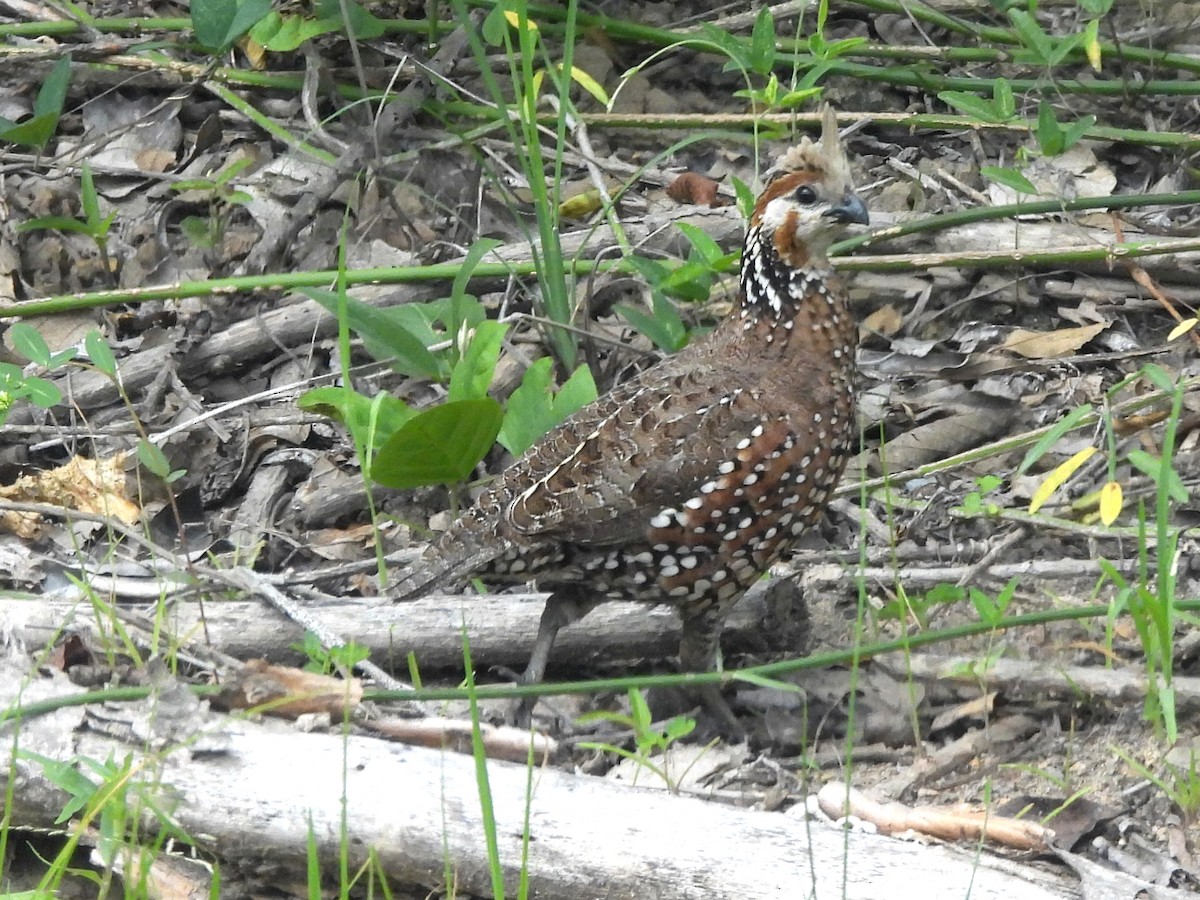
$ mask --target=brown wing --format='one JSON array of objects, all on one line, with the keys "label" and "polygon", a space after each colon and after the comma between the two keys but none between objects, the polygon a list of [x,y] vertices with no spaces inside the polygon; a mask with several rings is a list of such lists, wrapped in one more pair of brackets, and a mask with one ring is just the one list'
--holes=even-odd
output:
[{"label": "brown wing", "polygon": [[506,472],[495,490],[506,493],[506,524],[525,538],[545,538],[586,545],[618,544],[642,536],[651,518],[664,508],[678,507],[719,474],[720,467],[734,457],[739,441],[770,417],[756,389],[735,387],[734,371],[707,365],[691,368],[684,361],[683,371],[665,372],[653,370],[654,379],[634,379],[547,436],[537,448]]}]

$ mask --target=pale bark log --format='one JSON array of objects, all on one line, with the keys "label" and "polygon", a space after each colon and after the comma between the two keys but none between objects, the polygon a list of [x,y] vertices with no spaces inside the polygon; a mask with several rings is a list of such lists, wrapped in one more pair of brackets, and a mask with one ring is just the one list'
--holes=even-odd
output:
[{"label": "pale bark log", "polygon": [[[303,604],[306,612],[329,631],[369,648],[373,659],[383,666],[391,659],[404,672],[406,654],[413,651],[422,670],[462,669],[462,628],[465,624],[474,662],[481,667],[500,665],[521,669],[528,663],[546,594],[528,594],[436,596],[399,604],[383,600],[361,601],[346,598]],[[603,604],[559,633],[551,661],[578,667],[619,661],[670,658],[678,653],[680,620],[670,608],[616,602]],[[290,663],[303,657],[290,647],[303,639],[303,629],[266,604],[253,600],[224,601],[212,599],[202,605],[211,647],[239,659],[261,658]],[[798,597],[788,585],[765,582],[756,585],[735,609],[727,625],[724,644],[728,650],[803,651],[804,613]],[[38,597],[34,602],[0,597],[0,616],[16,626],[19,636],[30,646],[44,646],[67,625],[94,623],[92,606],[88,601]],[[200,605],[187,599],[173,603],[166,622],[173,636],[197,642],[203,639]]]},{"label": "pale bark log", "polygon": [[[516,892],[526,814],[531,838],[528,865],[531,898],[581,898],[790,898],[810,896],[936,900],[1078,897],[1071,880],[1049,871],[1015,873],[971,848],[924,846],[872,835],[854,834],[780,814],[745,810],[549,769],[533,772],[531,800],[527,801],[528,770],[518,765],[490,761],[488,771],[506,887]],[[140,783],[169,810],[177,826],[231,867],[268,865],[281,878],[302,878],[310,828],[326,873],[335,871],[341,840],[346,840],[351,869],[361,866],[372,848],[389,878],[405,884],[440,885],[447,858],[461,892],[491,895],[474,763],[469,756],[389,744],[365,737],[298,733],[278,726],[210,717],[206,726],[225,732],[224,751],[188,754],[185,750],[152,754],[83,726],[86,711],[75,707],[0,725],[2,744],[65,761],[77,754],[99,760],[132,756]],[[11,825],[50,826],[68,799],[43,777],[42,767],[23,755],[0,767],[0,788],[8,777],[17,778]],[[0,673],[0,709],[16,702],[28,663],[10,659]],[[22,702],[79,692],[61,676],[39,677],[25,685]],[[343,831],[341,797],[348,803]]]}]

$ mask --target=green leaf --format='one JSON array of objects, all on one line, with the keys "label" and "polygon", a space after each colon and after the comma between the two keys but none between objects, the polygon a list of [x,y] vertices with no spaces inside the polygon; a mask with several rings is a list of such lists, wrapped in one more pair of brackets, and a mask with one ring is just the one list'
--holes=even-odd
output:
[{"label": "green leaf", "polygon": [[60,117],[69,84],[71,56],[67,55],[58,61],[47,76],[34,100],[32,117],[19,124],[6,119],[0,120],[0,139],[41,149],[54,134]]},{"label": "green leaf", "polygon": [[626,263],[638,273],[652,287],[659,285],[670,273],[670,269],[662,263],[645,257],[631,255],[626,258]]},{"label": "green leaf", "polygon": [[980,491],[984,494],[990,493],[1003,484],[1003,478],[995,475],[984,475],[976,479],[976,483]]},{"label": "green leaf", "polygon": [[85,161],[82,165],[81,182],[81,203],[84,214],[84,219],[89,225],[94,227],[99,226],[103,219],[100,210],[98,198],[91,169],[89,163]]},{"label": "green leaf", "polygon": [[44,367],[49,367],[51,360],[50,350],[44,338],[36,329],[24,322],[17,322],[12,325],[9,332],[15,351],[32,362]]},{"label": "green leaf", "polygon": [[808,48],[811,55],[818,60],[826,60],[828,54],[827,43],[821,29],[817,29],[808,39]]},{"label": "green leaf", "polygon": [[966,596],[966,591],[960,586],[948,583],[938,583],[925,594],[925,601],[930,604],[951,604],[961,602]]},{"label": "green leaf", "polygon": [[552,390],[552,359],[543,357],[532,364],[526,371],[521,384],[509,398],[498,440],[513,456],[520,456],[547,433],[577,410],[594,400],[598,394],[589,367],[580,365],[555,396]]},{"label": "green leaf", "polygon": [[997,116],[1001,117],[1003,121],[1009,121],[1015,116],[1016,110],[1014,95],[1010,83],[1004,78],[997,78],[993,88],[992,106]]},{"label": "green leaf", "polygon": [[751,70],[760,75],[768,75],[773,67],[776,54],[776,39],[774,18],[770,6],[764,5],[757,14],[751,35],[748,59]]},{"label": "green leaf", "polygon": [[995,598],[995,604],[1001,616],[1005,614],[1013,599],[1018,585],[1018,579],[1014,576],[1005,586]]},{"label": "green leaf", "polygon": [[705,22],[701,25],[698,31],[703,41],[710,43],[728,58],[729,62],[723,67],[723,71],[731,71],[736,70],[747,71],[751,70],[749,50],[744,41],[739,39],[725,30],[717,28],[710,23]]},{"label": "green leaf", "polygon": [[1048,57],[1048,65],[1053,66],[1058,66],[1078,47],[1084,42],[1085,33],[1081,31],[1060,39],[1053,43],[1053,48]]},{"label": "green leaf", "polygon": [[24,394],[30,402],[42,409],[48,409],[60,404],[63,399],[62,393],[54,383],[39,377],[29,377],[24,380]]},{"label": "green leaf", "polygon": [[1007,121],[1007,117],[1003,116],[994,103],[981,97],[974,93],[959,91],[943,91],[938,93],[938,98],[953,108],[982,121],[991,123],[1002,124]]},{"label": "green leaf", "polygon": [[343,668],[348,672],[360,663],[368,659],[370,655],[369,648],[351,641],[346,644],[331,647],[328,652],[329,659],[337,665]]},{"label": "green leaf", "polygon": [[500,405],[491,398],[450,402],[419,413],[412,418],[380,448],[370,467],[370,477],[386,487],[402,489],[441,484],[448,485],[466,481],[494,443],[502,422],[503,415]]},{"label": "green leaf", "polygon": [[852,38],[841,39],[828,44],[825,53],[826,60],[832,60],[852,52],[866,45],[867,41],[862,37],[854,37]]},{"label": "green leaf", "polygon": [[709,264],[714,265],[732,260],[732,255],[726,254],[714,239],[697,226],[684,222],[680,222],[675,225],[687,238],[700,259]]},{"label": "green leaf", "polygon": [[501,429],[497,441],[515,456],[520,456],[554,426],[551,397],[551,387],[553,362],[548,356],[537,360],[526,370],[521,384],[509,397]]},{"label": "green leaf", "polygon": [[180,228],[191,243],[200,248],[211,249],[214,245],[213,238],[210,232],[210,220],[206,217],[188,215],[180,221]]},{"label": "green leaf", "polygon": [[115,357],[111,349],[97,330],[93,329],[86,334],[84,342],[85,349],[88,357],[96,368],[111,377],[115,377],[117,373],[117,365]]},{"label": "green leaf", "polygon": [[65,761],[53,759],[28,750],[19,749],[15,752],[22,758],[32,760],[41,766],[46,780],[69,795],[69,798],[55,824],[60,824],[74,817],[96,793],[98,786],[79,770],[74,761]]},{"label": "green leaf", "polygon": [[672,352],[679,350],[686,344],[687,334],[677,310],[660,292],[656,290],[651,292],[654,315],[650,315],[641,309],[624,304],[615,305],[615,310],[633,327],[648,338],[660,348]]},{"label": "green leaf", "polygon": [[506,6],[502,3],[495,3],[485,18],[482,26],[481,33],[486,43],[493,47],[497,47],[503,44],[507,31],[507,24],[504,14]]},{"label": "green leaf", "polygon": [[342,27],[341,19],[337,17],[317,19],[295,14],[284,16],[273,10],[249,31],[249,37],[268,50],[277,53],[285,53],[294,51],[311,39],[326,33],[339,31]]},{"label": "green leaf", "polygon": [[1139,449],[1131,449],[1127,455],[1129,462],[1159,484],[1165,469],[1166,481],[1166,488],[1170,499],[1178,503],[1185,503],[1189,498],[1189,493],[1179,476],[1173,469],[1166,465],[1162,459]]},{"label": "green leaf", "polygon": [[215,186],[224,187],[240,173],[253,165],[254,161],[249,156],[244,156],[237,159],[225,166],[213,177],[212,182]]},{"label": "green leaf", "polygon": [[16,232],[27,232],[37,230],[48,229],[74,233],[91,234],[92,229],[84,222],[77,219],[60,216],[48,216],[28,220],[19,224],[16,228]]},{"label": "green leaf", "polygon": [[731,178],[737,200],[737,204],[739,211],[744,218],[748,219],[752,214],[756,201],[756,196],[750,186],[740,179],[736,177]]},{"label": "green leaf", "polygon": [[1036,129],[1036,135],[1040,149],[1046,156],[1055,156],[1061,154],[1064,148],[1063,132],[1059,125],[1053,110],[1051,106],[1043,100],[1039,102]]},{"label": "green leaf", "polygon": [[1003,167],[983,166],[979,173],[986,178],[1008,187],[1020,193],[1029,194],[1037,194],[1039,190],[1020,171],[1011,168]]},{"label": "green leaf", "polygon": [[598,393],[590,367],[581,364],[562,386],[553,399],[554,426],[559,424],[576,411],[597,399]]},{"label": "green leaf", "polygon": [[1064,130],[1063,135],[1063,145],[1064,151],[1072,146],[1080,140],[1089,128],[1094,126],[1097,120],[1095,115],[1088,115],[1073,123]]},{"label": "green leaf", "polygon": [[0,130],[0,140],[5,140],[13,143],[40,149],[44,147],[55,132],[60,117],[57,113],[33,117],[19,124],[13,124]]},{"label": "green leaf", "polygon": [[366,446],[369,439],[371,447],[378,448],[397,432],[404,424],[416,415],[415,411],[400,399],[388,394],[380,394],[373,398],[343,387],[327,386],[307,391],[298,398],[297,404],[299,408],[325,416],[344,424],[349,432]]},{"label": "green leaf", "polygon": [[654,720],[643,692],[631,688],[627,693],[631,711],[631,715],[636,733],[644,733],[649,730]]},{"label": "green leaf", "polygon": [[[342,22],[348,34],[352,33],[356,40],[371,40],[382,36],[386,31],[385,23],[353,0],[319,0],[315,7],[318,19],[336,18]],[[342,17],[342,2],[348,14],[344,20]]]},{"label": "green leaf", "polygon": [[239,38],[271,11],[270,0],[191,0],[190,9],[193,31],[198,41],[207,49],[219,52],[226,50]]},{"label": "green leaf", "polygon": [[455,365],[452,371],[448,397],[450,401],[477,399],[487,395],[503,345],[503,339],[509,327],[505,324],[489,320],[480,323],[476,326],[467,350]]},{"label": "green leaf", "polygon": [[33,105],[33,112],[35,117],[46,116],[60,117],[66,97],[70,79],[70,70],[71,58],[69,54],[58,61],[47,76],[40,89]]},{"label": "green leaf", "polygon": [[[452,337],[456,336],[466,317],[466,301],[469,297],[466,292],[470,277],[482,258],[502,243],[498,239],[482,238],[474,242],[463,259],[452,284],[449,308],[449,319],[446,323]],[[476,301],[475,306],[480,307]]]},{"label": "green leaf", "polygon": [[1091,413],[1091,408],[1087,406],[1081,406],[1073,410],[1046,432],[1026,454],[1019,466],[1015,474],[1019,476],[1024,473],[1067,433],[1077,427]]},{"label": "green leaf", "polygon": [[[419,339],[385,309],[377,309],[347,295],[346,308],[349,327],[362,338],[365,347],[374,358],[381,361],[390,361],[396,371],[412,376],[440,380],[443,376],[443,368],[437,359]],[[340,308],[336,292],[316,289],[303,289],[305,294],[336,316]]]},{"label": "green leaf", "polygon": [[1156,387],[1160,390],[1169,393],[1173,392],[1176,387],[1174,380],[1162,367],[1152,363],[1149,363],[1142,368],[1141,373],[1148,380]]},{"label": "green leaf", "polygon": [[171,466],[162,450],[155,444],[143,439],[137,442],[137,456],[142,465],[153,474],[164,479],[168,478],[171,473]]},{"label": "green leaf", "polygon": [[1050,65],[1050,58],[1052,50],[1052,43],[1050,38],[1042,29],[1035,19],[1029,12],[1018,9],[1009,9],[1008,14],[1011,21],[1023,46],[1032,52],[1038,62],[1044,65]]},{"label": "green leaf", "polygon": [[1000,614],[992,600],[981,590],[974,588],[969,588],[969,597],[981,621],[986,625],[994,627],[1000,618]]},{"label": "green leaf", "polygon": [[783,109],[791,109],[801,105],[817,95],[821,92],[821,88],[814,87],[801,90],[790,90],[783,94],[778,100],[779,107]]},{"label": "green leaf", "polygon": [[705,263],[688,261],[672,270],[658,285],[661,293],[674,298],[696,303],[705,301],[709,296],[715,279],[713,270]]}]

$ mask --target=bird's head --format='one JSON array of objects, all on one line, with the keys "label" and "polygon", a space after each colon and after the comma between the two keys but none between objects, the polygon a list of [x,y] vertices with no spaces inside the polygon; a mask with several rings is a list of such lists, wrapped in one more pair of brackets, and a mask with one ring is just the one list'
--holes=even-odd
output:
[{"label": "bird's head", "polygon": [[821,140],[816,144],[807,136],[787,151],[770,172],[768,184],[758,199],[750,221],[751,231],[758,229],[763,239],[769,239],[781,261],[797,268],[823,264],[827,247],[842,234],[849,223],[868,224],[869,218],[865,206],[852,189],[849,166],[839,141],[836,119],[832,107],[826,105],[823,115]]}]

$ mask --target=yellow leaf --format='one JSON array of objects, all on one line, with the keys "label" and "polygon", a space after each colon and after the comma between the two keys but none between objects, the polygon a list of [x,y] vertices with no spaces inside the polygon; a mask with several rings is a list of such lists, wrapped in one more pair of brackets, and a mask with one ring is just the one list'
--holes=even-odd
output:
[{"label": "yellow leaf", "polygon": [[571,67],[571,78],[603,106],[607,107],[609,103],[608,95],[602,86],[590,74],[576,66]]},{"label": "yellow leaf", "polygon": [[263,71],[266,67],[266,57],[267,53],[264,47],[247,35],[237,41],[255,71]]},{"label": "yellow leaf", "polygon": [[1092,68],[1097,72],[1102,71],[1101,54],[1101,49],[1098,38],[1099,19],[1091,20],[1085,29],[1084,46],[1086,56]]},{"label": "yellow leaf", "polygon": [[[511,27],[518,29],[520,28],[520,18],[517,12],[512,10],[506,10],[503,15]],[[526,27],[531,31],[537,32],[538,28],[537,24],[532,20],[527,18],[525,20]]]},{"label": "yellow leaf", "polygon": [[562,217],[568,219],[582,219],[599,210],[602,205],[602,199],[599,190],[591,189],[564,200],[560,205],[559,210]]},{"label": "yellow leaf", "polygon": [[1123,502],[1123,493],[1120,483],[1113,481],[1109,481],[1102,487],[1099,502],[1100,517],[1103,524],[1107,526],[1112,525],[1120,514]]},{"label": "yellow leaf", "polygon": [[1029,510],[1031,514],[1036,513],[1045,502],[1096,452],[1096,447],[1087,447],[1074,455],[1055,469],[1049,475],[1036,490],[1031,500]]},{"label": "yellow leaf", "polygon": [[545,69],[538,69],[533,75],[530,92],[523,97],[523,104],[525,108],[525,117],[532,121],[536,118],[537,104],[545,74]]},{"label": "yellow leaf", "polygon": [[1169,334],[1167,340],[1169,342],[1189,332],[1196,327],[1200,320],[1194,318],[1185,319],[1176,325]]}]

